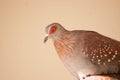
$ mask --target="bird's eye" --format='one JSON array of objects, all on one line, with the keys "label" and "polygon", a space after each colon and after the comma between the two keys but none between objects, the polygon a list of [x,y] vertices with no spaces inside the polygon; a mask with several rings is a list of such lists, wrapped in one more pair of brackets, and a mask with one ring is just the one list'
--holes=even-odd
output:
[{"label": "bird's eye", "polygon": [[52,26],[50,29],[49,34],[51,34],[55,33],[56,29],[57,31],[57,26]]}]

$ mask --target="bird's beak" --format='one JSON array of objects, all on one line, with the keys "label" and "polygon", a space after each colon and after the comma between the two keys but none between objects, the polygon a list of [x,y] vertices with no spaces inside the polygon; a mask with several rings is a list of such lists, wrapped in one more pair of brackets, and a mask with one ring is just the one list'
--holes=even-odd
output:
[{"label": "bird's beak", "polygon": [[46,34],[44,40],[44,42],[45,44],[48,39],[48,36],[50,35]]}]

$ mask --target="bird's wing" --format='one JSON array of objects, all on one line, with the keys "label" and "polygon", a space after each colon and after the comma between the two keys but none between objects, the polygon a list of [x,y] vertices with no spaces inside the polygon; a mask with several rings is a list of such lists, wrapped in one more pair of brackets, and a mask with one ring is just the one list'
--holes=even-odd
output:
[{"label": "bird's wing", "polygon": [[96,32],[91,31],[87,31],[86,33],[85,31],[84,38],[84,51],[85,53],[90,59],[92,61],[96,64],[101,64],[112,63],[110,62],[114,63],[118,63],[116,64],[120,63],[120,42],[115,40],[102,35]]}]

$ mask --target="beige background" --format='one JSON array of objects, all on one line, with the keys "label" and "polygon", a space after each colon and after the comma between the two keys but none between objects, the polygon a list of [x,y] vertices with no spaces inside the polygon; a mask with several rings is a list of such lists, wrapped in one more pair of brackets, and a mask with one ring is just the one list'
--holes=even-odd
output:
[{"label": "beige background", "polygon": [[59,59],[56,53],[52,44],[52,41],[50,40],[45,44],[43,44],[43,41],[45,33],[44,30],[47,25],[54,22],[59,22],[69,30],[76,29],[94,30],[107,36],[111,37],[115,39],[120,40],[120,0],[0,0],[0,80],[76,80],[64,67],[62,63]]}]

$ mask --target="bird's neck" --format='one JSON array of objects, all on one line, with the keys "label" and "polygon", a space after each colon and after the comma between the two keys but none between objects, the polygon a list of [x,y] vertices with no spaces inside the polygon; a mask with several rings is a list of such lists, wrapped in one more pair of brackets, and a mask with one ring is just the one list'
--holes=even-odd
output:
[{"label": "bird's neck", "polygon": [[57,32],[53,34],[51,38],[53,41],[59,40],[64,37],[64,35],[68,34],[69,32],[69,31],[65,29],[61,29],[63,30],[55,31]]},{"label": "bird's neck", "polygon": [[60,58],[64,58],[70,56],[72,54],[73,46],[74,46],[73,43],[75,42],[73,42],[71,37],[67,35],[64,35],[59,38],[55,40],[54,41],[54,45],[57,52]]}]

